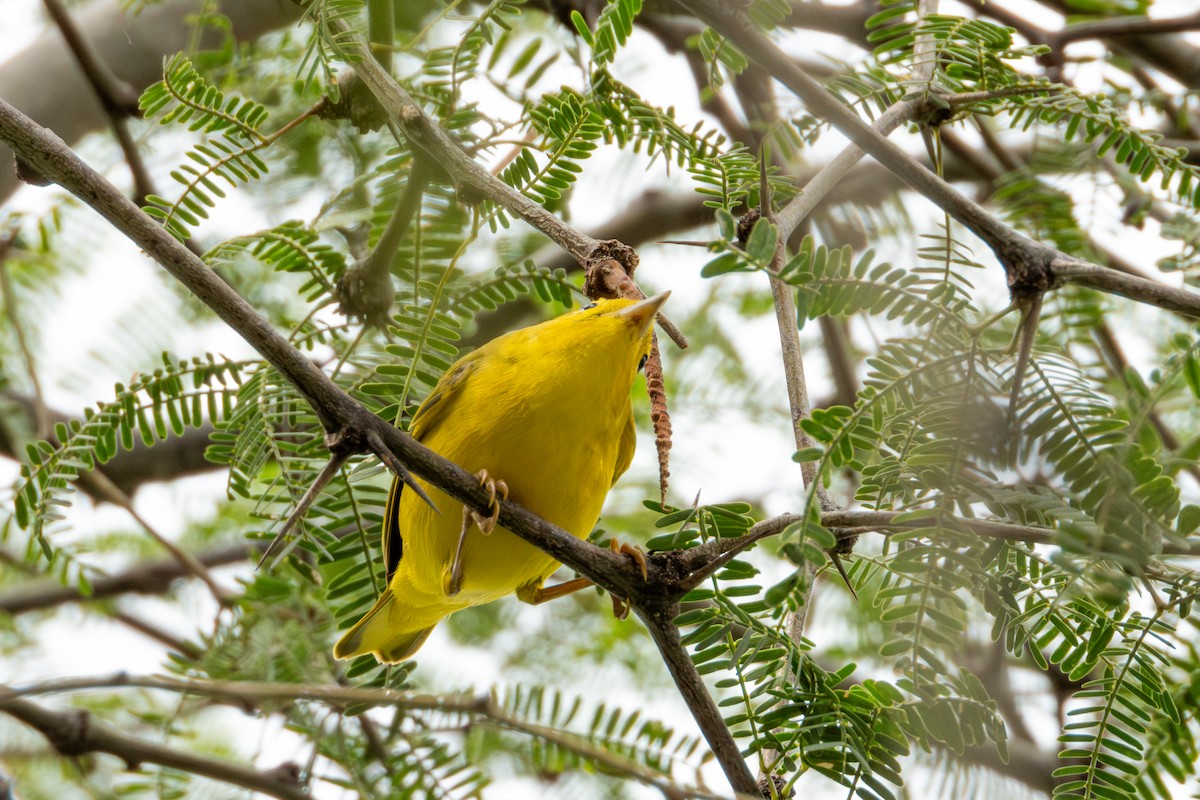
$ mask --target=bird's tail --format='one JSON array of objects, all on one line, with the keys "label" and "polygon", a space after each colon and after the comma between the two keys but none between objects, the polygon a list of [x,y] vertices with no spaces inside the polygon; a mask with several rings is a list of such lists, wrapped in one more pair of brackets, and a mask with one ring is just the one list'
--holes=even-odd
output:
[{"label": "bird's tail", "polygon": [[334,647],[334,656],[339,659],[348,659],[371,652],[382,663],[396,663],[412,657],[426,640],[436,624],[408,631],[402,621],[396,619],[395,595],[389,586],[379,598],[373,608],[348,631],[343,636]]}]

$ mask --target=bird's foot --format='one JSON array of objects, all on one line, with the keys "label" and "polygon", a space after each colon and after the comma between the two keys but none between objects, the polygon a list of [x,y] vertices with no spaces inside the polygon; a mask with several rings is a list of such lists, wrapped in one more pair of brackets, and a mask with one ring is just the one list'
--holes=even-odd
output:
[{"label": "bird's foot", "polygon": [[[488,490],[489,498],[488,506],[491,510],[490,516],[485,516],[473,510],[469,510],[470,518],[484,535],[490,535],[496,527],[500,511],[500,505],[497,501],[497,495],[502,500],[508,500],[509,490],[506,483],[502,480],[493,479],[485,468],[475,474],[483,487]],[[469,511],[464,506],[464,515]]]},{"label": "bird's foot", "polygon": [[[615,537],[609,541],[609,548],[613,553],[628,555],[640,568],[644,580],[648,580],[648,571],[645,550],[633,544],[619,542]],[[614,616],[621,621],[628,617],[630,609],[627,599],[615,595],[611,595]]]},{"label": "bird's foot", "polygon": [[443,578],[443,588],[448,598],[457,595],[461,590],[463,575],[462,557],[466,538],[473,522],[484,535],[490,535],[495,529],[498,519],[500,508],[497,497],[503,500],[508,498],[509,491],[506,483],[502,480],[493,480],[485,468],[475,475],[489,492],[489,507],[492,512],[490,516],[484,516],[464,504],[462,525],[455,551],[453,562]]}]

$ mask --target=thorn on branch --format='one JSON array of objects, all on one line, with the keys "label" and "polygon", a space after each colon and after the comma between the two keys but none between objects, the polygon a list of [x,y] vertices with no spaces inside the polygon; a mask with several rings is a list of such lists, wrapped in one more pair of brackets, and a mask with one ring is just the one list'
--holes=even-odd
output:
[{"label": "thorn on branch", "polygon": [[[275,551],[278,545],[282,543],[305,515],[315,500],[332,479],[337,472],[345,463],[350,454],[345,451],[331,446],[331,458],[302,496],[282,527],[264,551],[255,568],[260,568]],[[332,440],[335,446],[339,436],[329,436],[326,440]],[[287,553],[287,549],[280,553],[280,557]]]},{"label": "thorn on branch", "polygon": [[371,91],[363,82],[356,72],[350,71],[339,76],[337,82],[340,97],[335,101],[327,101],[320,107],[318,114],[319,118],[334,120],[348,120],[362,134],[377,131],[385,125],[388,119],[387,113]]},{"label": "thorn on branch", "polygon": [[1022,310],[1023,315],[1019,329],[1018,351],[1017,359],[1012,378],[1009,399],[1009,404],[1006,427],[1011,431],[1015,422],[1018,403],[1025,373],[1027,371],[1038,326],[1042,305],[1042,294],[1037,294],[1032,297]]},{"label": "thorn on branch", "polygon": [[403,484],[415,493],[437,513],[441,512],[423,488],[418,484],[404,465],[387,446],[377,432],[370,430],[367,434],[367,441],[369,449],[401,480]]}]

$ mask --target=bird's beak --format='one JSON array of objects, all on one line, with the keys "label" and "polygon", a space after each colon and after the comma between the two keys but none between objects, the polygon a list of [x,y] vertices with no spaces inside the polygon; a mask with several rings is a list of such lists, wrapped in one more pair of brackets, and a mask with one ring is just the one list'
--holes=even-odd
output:
[{"label": "bird's beak", "polygon": [[670,295],[670,290],[659,294],[623,308],[614,313],[619,316],[629,319],[640,325],[640,333],[643,334],[652,326],[657,312]]}]

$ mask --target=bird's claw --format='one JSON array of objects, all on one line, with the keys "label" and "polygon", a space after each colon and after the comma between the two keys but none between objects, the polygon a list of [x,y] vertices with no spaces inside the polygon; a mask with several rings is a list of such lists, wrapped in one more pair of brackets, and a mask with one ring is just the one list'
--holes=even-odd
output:
[{"label": "bird's claw", "polygon": [[[613,537],[609,542],[609,548],[613,553],[627,555],[637,564],[641,571],[643,580],[648,580],[648,566],[645,553],[643,549],[635,545],[619,542]],[[614,616],[620,620],[626,619],[630,610],[630,606],[626,599],[615,595],[611,595]]]},{"label": "bird's claw", "polygon": [[618,542],[615,538],[609,540],[609,548],[615,554],[624,554],[630,556],[638,565],[642,574],[643,580],[648,580],[648,564],[644,550],[638,546],[627,543]]},{"label": "bird's claw", "polygon": [[470,518],[484,535],[489,535],[495,530],[500,512],[500,505],[496,501],[498,495],[501,500],[508,500],[509,490],[505,481],[492,479],[487,470],[484,469],[475,474],[481,484],[488,492],[489,498],[488,505],[491,510],[490,516],[485,516],[473,510],[470,511]]}]

